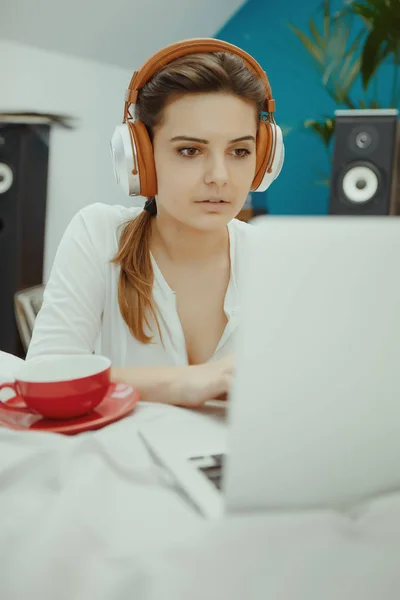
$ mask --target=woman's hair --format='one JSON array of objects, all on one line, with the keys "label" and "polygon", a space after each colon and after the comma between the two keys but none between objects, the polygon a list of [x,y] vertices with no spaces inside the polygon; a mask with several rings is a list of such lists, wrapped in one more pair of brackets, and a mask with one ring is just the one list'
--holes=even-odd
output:
[{"label": "woman's hair", "polygon": [[[229,93],[255,103],[258,116],[263,109],[265,98],[265,90],[264,83],[246,67],[244,61],[237,55],[225,52],[215,52],[186,55],[168,64],[155,74],[140,90],[135,110],[135,118],[143,122],[152,141],[154,127],[161,123],[165,106],[172,97],[179,97],[183,95],[210,92]],[[121,313],[132,335],[142,343],[150,343],[153,337],[145,332],[145,324],[151,335],[153,319],[160,335],[160,329],[152,293],[154,276],[150,253],[151,220],[156,213],[155,197],[148,198],[147,209],[126,224],[120,238],[119,248],[112,261],[120,266],[118,298]]]}]

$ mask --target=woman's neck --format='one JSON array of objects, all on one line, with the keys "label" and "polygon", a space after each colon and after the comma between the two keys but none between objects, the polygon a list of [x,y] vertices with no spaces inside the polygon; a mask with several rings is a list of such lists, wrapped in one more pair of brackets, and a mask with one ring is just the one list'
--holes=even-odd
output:
[{"label": "woman's neck", "polygon": [[229,246],[229,237],[228,228],[224,226],[218,229],[209,231],[204,231],[191,228],[179,222],[164,218],[163,216],[158,215],[152,219],[151,249],[153,253],[162,252],[172,261],[177,263],[204,262],[226,253]]}]

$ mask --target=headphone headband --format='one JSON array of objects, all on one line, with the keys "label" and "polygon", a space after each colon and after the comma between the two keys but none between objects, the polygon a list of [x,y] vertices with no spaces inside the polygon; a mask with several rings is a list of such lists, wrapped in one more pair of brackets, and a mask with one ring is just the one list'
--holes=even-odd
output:
[{"label": "headphone headband", "polygon": [[265,111],[272,115],[275,111],[275,102],[272,97],[272,93],[268,78],[265,72],[257,61],[249,54],[237,46],[221,40],[210,38],[194,38],[171,44],[158,51],[147,60],[142,66],[139,71],[135,71],[132,77],[125,96],[125,115],[130,104],[136,104],[139,90],[148,82],[155,73],[168,64],[181,57],[197,53],[228,52],[237,55],[245,62],[246,66],[249,70],[263,81],[265,89]]}]

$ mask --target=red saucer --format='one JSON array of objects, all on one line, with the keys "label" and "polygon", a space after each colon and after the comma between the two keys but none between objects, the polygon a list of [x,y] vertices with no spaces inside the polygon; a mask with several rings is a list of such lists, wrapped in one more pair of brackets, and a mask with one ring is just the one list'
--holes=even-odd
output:
[{"label": "red saucer", "polygon": [[37,430],[70,435],[97,429],[116,421],[130,413],[137,403],[139,399],[139,395],[138,391],[124,384],[118,384],[112,383],[109,388],[105,397],[95,410],[88,414],[80,417],[65,420],[46,419],[34,413],[20,413],[11,410],[14,407],[26,407],[25,403],[18,397],[11,398],[4,403],[10,407],[11,411],[4,410],[0,410],[0,425],[15,430]]}]

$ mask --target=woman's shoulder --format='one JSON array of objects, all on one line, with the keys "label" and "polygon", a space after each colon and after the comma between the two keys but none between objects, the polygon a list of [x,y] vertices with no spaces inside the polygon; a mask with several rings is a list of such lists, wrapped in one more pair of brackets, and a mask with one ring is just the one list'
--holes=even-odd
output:
[{"label": "woman's shoulder", "polygon": [[251,235],[254,230],[254,226],[244,221],[237,219],[233,219],[229,224],[230,229],[233,233],[237,241],[244,240],[248,239]]},{"label": "woman's shoulder", "polygon": [[119,238],[123,225],[140,214],[143,209],[140,207],[128,207],[120,205],[109,205],[101,203],[94,203],[86,206],[77,212],[70,222],[64,234],[62,242],[64,245],[70,243],[74,244],[77,239],[81,246],[94,250],[99,257],[107,261],[114,255],[119,243]]},{"label": "woman's shoulder", "polygon": [[129,207],[121,205],[110,205],[102,203],[93,203],[81,209],[78,214],[81,219],[90,226],[111,229],[117,228],[122,224],[139,215],[143,211],[142,207]]},{"label": "woman's shoulder", "polygon": [[140,207],[129,207],[121,205],[111,205],[100,203],[94,203],[84,207],[75,215],[70,224],[70,228],[74,229],[78,232],[85,232],[96,246],[100,245],[105,246],[110,245],[114,246],[118,239],[123,225],[140,214],[144,210]]},{"label": "woman's shoulder", "polygon": [[247,268],[248,250],[252,235],[256,229],[253,224],[242,221],[238,219],[234,219],[229,223],[231,244],[231,262],[235,280],[237,282],[241,280],[242,274]]}]

